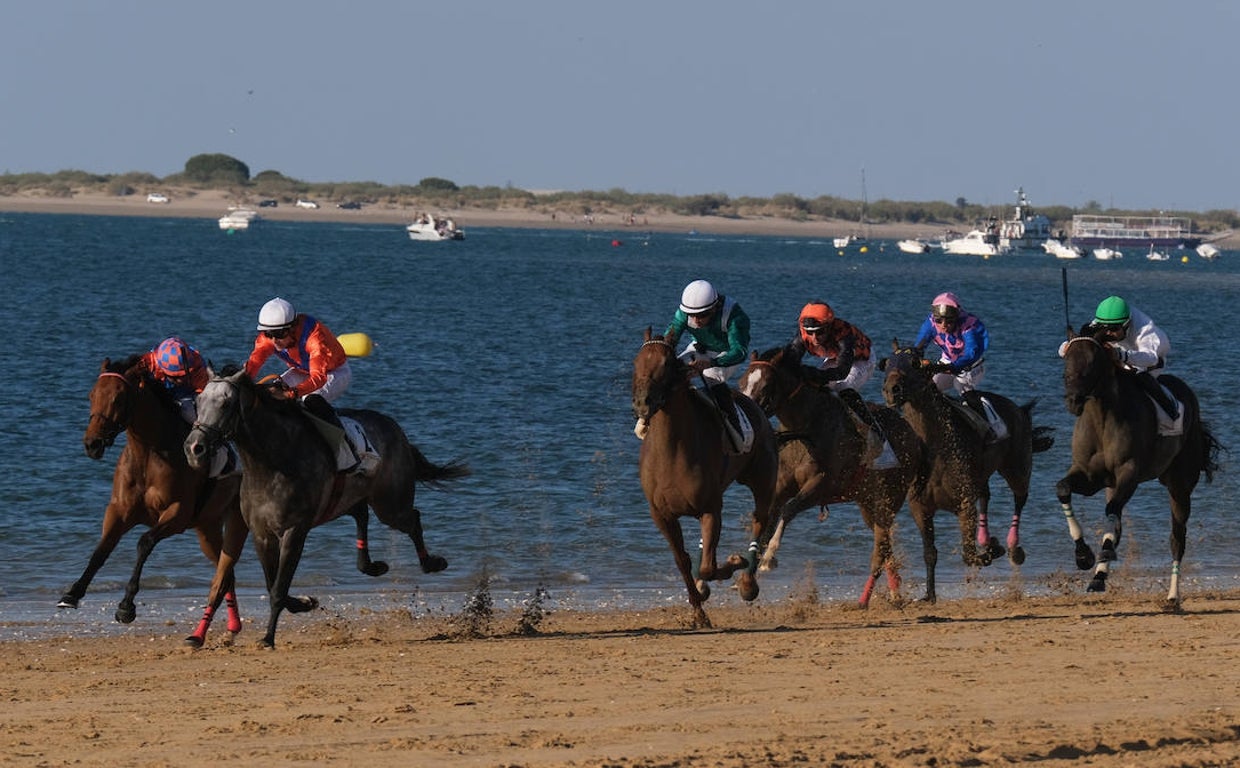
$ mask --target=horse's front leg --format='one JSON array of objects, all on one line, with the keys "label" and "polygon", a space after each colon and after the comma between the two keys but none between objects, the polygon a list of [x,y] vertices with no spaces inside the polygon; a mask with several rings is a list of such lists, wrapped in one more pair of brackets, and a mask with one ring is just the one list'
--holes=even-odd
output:
[{"label": "horse's front leg", "polygon": [[58,608],[78,608],[80,599],[84,596],[89,585],[98,571],[105,563],[125,533],[132,529],[134,514],[132,510],[121,512],[110,503],[105,511],[101,536],[89,559],[88,564],[81,575],[61,597],[57,604]]},{"label": "horse's front leg", "polygon": [[138,539],[136,561],[124,595],[118,606],[114,616],[117,621],[123,623],[132,623],[136,617],[135,597],[140,587],[140,581],[144,565],[157,543],[170,536],[184,531],[188,520],[181,520],[182,511],[188,512],[180,502],[174,502],[160,514],[158,521]]},{"label": "horse's front leg", "polygon": [[1095,565],[1095,553],[1084,540],[1082,527],[1076,518],[1071,500],[1073,494],[1091,496],[1103,487],[1101,483],[1093,480],[1081,469],[1074,465],[1066,476],[1060,479],[1056,485],[1056,494],[1067,523],[1070,535],[1074,543],[1076,567],[1080,570],[1088,570]]},{"label": "horse's front leg", "polygon": [[304,548],[305,540],[308,534],[308,526],[304,528],[298,527],[285,530],[278,538],[278,563],[274,580],[269,587],[270,613],[267,631],[262,642],[265,647],[273,648],[276,628],[280,612],[285,609],[292,613],[308,612],[318,606],[318,600],[312,597],[301,597],[297,598],[290,596],[291,583]]},{"label": "horse's front leg", "polygon": [[1185,552],[1187,523],[1191,514],[1191,488],[1176,484],[1168,484],[1171,503],[1171,528],[1170,545],[1172,561],[1169,590],[1166,599],[1167,607],[1172,610],[1179,610],[1181,600],[1179,587],[1181,562]]},{"label": "horse's front leg", "polygon": [[369,509],[365,502],[360,502],[348,510],[346,514],[354,518],[356,529],[357,567],[360,572],[368,576],[377,577],[383,575],[389,570],[389,566],[384,561],[372,561],[369,550],[368,535]]},{"label": "horse's front leg", "polygon": [[937,548],[935,543],[936,535],[934,516],[936,509],[932,504],[910,497],[908,501],[910,510],[921,535],[923,548],[923,558],[926,575],[926,586],[923,601],[930,603],[937,602],[936,587]]},{"label": "horse's front leg", "polygon": [[683,533],[680,526],[679,519],[673,516],[666,517],[651,507],[651,517],[671,548],[675,562],[685,584],[693,614],[693,628],[711,628],[711,624],[702,606],[709,595],[708,591],[704,594],[699,591],[698,585],[694,577],[692,560],[685,550]]},{"label": "horse's front leg", "polygon": [[978,498],[966,494],[959,499],[955,512],[957,517],[960,534],[962,551],[962,560],[967,566],[982,567],[990,565],[992,561],[989,549],[985,547],[978,549]]}]

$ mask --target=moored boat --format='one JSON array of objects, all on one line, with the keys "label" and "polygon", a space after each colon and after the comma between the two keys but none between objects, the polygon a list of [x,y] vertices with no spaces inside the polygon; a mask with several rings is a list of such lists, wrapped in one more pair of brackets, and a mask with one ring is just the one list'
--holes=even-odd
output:
[{"label": "moored boat", "polygon": [[975,255],[987,257],[1008,252],[1008,248],[1001,245],[996,226],[989,225],[984,229],[974,229],[962,236],[954,239],[945,239],[941,245],[945,253],[964,255]]},{"label": "moored boat", "polygon": [[932,248],[929,244],[919,239],[905,239],[897,242],[897,248],[902,252],[912,254],[920,254],[929,252]]},{"label": "moored boat", "polygon": [[1121,250],[1109,248],[1095,248],[1092,252],[1095,259],[1102,260],[1109,260],[1120,259],[1124,256]]},{"label": "moored boat", "polygon": [[1015,250],[1038,250],[1052,235],[1050,219],[1043,214],[1032,212],[1028,198],[1021,187],[1016,190],[1017,201],[1012,218],[1004,221],[1000,229],[1000,244]]},{"label": "moored boat", "polygon": [[1052,238],[1045,241],[1042,245],[1043,249],[1048,253],[1060,259],[1078,259],[1082,257],[1082,253],[1080,249],[1063,243],[1057,239]]},{"label": "moored boat", "polygon": [[1195,249],[1197,254],[1201,257],[1208,260],[1216,259],[1220,255],[1220,250],[1212,244],[1208,243],[1203,243]]},{"label": "moored boat", "polygon": [[1109,247],[1114,248],[1128,247],[1177,249],[1182,248],[1195,248],[1203,242],[1203,236],[1192,234],[1192,223],[1189,219],[1163,216],[1149,217],[1083,215],[1076,215],[1072,218],[1069,240],[1070,245],[1085,248]]},{"label": "moored boat", "polygon": [[238,207],[232,207],[227,214],[219,218],[218,223],[221,230],[231,231],[248,229],[251,223],[259,218],[257,212],[250,209]]}]

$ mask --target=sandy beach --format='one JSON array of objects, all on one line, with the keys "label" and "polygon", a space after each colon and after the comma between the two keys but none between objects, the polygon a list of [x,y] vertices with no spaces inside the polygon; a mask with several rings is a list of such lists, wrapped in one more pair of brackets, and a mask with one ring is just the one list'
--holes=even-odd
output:
[{"label": "sandy beach", "polygon": [[231,760],[251,765],[700,767],[795,766],[991,766],[1029,763],[1044,766],[1219,766],[1240,764],[1240,590],[1189,595],[1181,613],[1163,612],[1160,596],[1117,592],[1100,595],[894,605],[877,600],[868,611],[806,599],[745,606],[732,594],[710,601],[714,630],[689,630],[687,606],[642,612],[550,612],[532,636],[516,634],[520,616],[497,616],[485,637],[463,637],[451,618],[394,614],[285,616],[275,651],[257,648],[261,627],[250,622],[232,645],[218,627],[202,651],[181,648],[178,628],[165,627],[117,638],[72,638],[4,643],[1,664],[0,764],[104,766],[202,765]]}]

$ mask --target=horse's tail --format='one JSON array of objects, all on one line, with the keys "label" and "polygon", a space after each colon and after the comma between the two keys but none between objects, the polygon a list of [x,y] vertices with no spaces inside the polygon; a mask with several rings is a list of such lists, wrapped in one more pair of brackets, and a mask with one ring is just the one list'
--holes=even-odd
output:
[{"label": "horse's tail", "polygon": [[1207,482],[1212,482],[1214,473],[1220,469],[1219,458],[1220,451],[1229,450],[1218,441],[1204,420],[1199,420],[1198,424],[1201,432],[1203,465],[1201,470],[1205,475]]},{"label": "horse's tail", "polygon": [[464,477],[469,476],[471,471],[467,464],[460,460],[454,460],[439,466],[428,459],[410,442],[406,442],[414,467],[414,480],[435,487],[441,487],[444,482]]},{"label": "horse's tail", "polygon": [[1053,446],[1055,441],[1053,434],[1055,428],[1050,426],[1043,425],[1034,427],[1032,435],[1032,451],[1035,453],[1048,451]]}]

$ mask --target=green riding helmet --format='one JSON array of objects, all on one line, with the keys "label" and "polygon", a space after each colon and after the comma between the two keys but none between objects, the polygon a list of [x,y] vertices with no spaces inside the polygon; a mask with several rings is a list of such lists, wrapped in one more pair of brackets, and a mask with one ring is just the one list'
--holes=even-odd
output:
[{"label": "green riding helmet", "polygon": [[1128,304],[1123,298],[1116,296],[1109,296],[1098,305],[1095,314],[1094,323],[1101,325],[1123,325],[1130,321],[1131,314]]}]

